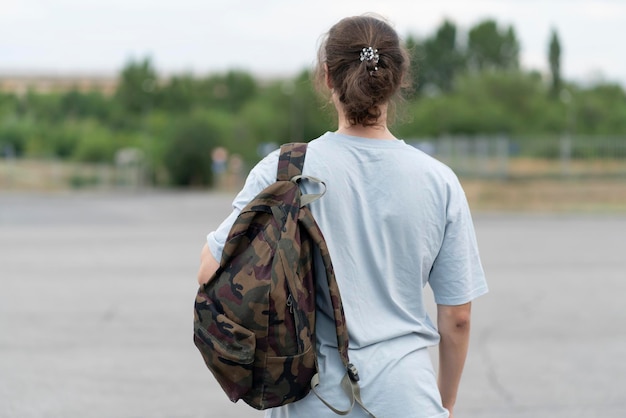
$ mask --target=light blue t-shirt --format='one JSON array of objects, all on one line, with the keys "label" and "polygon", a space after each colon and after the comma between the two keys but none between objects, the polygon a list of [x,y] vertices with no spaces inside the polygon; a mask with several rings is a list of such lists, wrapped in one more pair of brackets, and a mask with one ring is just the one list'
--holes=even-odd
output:
[{"label": "light blue t-shirt", "polygon": [[[327,241],[342,298],[350,340],[350,360],[359,369],[361,392],[364,403],[377,417],[448,417],[447,411],[442,407],[434,372],[427,348],[439,343],[439,335],[425,308],[423,288],[430,284],[437,304],[463,305],[488,291],[479,256],[473,224],[465,195],[455,174],[445,165],[401,140],[381,140],[347,136],[329,132],[309,143],[303,173],[323,180],[327,188],[326,194],[309,206]],[[324,292],[318,292],[317,336],[321,384],[320,391],[325,399],[341,410],[349,403],[338,384],[346,372],[338,356],[332,308]],[[261,190],[275,181],[279,153],[275,151],[262,160],[250,173],[244,187],[234,200],[232,214],[207,238],[210,251],[219,261],[226,237],[239,211]],[[336,416],[311,393],[301,401],[267,411],[266,417],[322,418]],[[304,192],[317,192],[317,185],[304,182]],[[367,417],[356,405],[349,417]],[[325,277],[317,281],[325,287]]]}]

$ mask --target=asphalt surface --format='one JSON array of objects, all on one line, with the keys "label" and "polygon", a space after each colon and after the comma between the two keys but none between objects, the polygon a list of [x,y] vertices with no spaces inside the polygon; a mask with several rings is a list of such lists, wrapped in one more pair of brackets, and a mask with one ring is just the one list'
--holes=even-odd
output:
[{"label": "asphalt surface", "polygon": [[[250,418],[264,415],[242,403],[232,404],[219,389],[192,343],[192,313],[198,257],[205,235],[229,212],[230,194],[170,193],[14,194],[0,193],[0,417],[35,418],[43,417],[196,418],[207,417]],[[530,215],[475,213],[475,225],[491,292],[474,303],[471,347],[456,410],[455,418],[622,417],[626,414],[626,224],[624,215]]]}]

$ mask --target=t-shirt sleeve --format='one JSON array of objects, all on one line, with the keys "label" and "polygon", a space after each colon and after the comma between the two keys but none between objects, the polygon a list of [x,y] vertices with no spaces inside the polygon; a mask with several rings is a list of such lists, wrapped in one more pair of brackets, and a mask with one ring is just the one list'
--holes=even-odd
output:
[{"label": "t-shirt sleeve", "polygon": [[470,211],[465,194],[461,186],[456,179],[448,187],[448,200],[446,210],[446,223],[444,235],[441,246],[430,273],[429,283],[433,291],[436,303],[442,305],[459,305],[464,304],[488,292],[485,276],[479,254],[476,236]]},{"label": "t-shirt sleeve", "polygon": [[207,243],[210,250],[215,259],[220,261],[225,243],[229,233],[237,217],[241,211],[256,195],[275,181],[277,170],[279,151],[278,149],[267,156],[256,165],[250,172],[241,191],[236,196],[232,204],[233,210],[215,231],[210,232],[207,236]]}]

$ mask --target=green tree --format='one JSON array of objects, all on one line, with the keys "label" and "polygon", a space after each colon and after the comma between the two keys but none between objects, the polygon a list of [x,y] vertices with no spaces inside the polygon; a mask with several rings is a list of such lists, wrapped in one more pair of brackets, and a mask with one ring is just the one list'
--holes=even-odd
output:
[{"label": "green tree", "polygon": [[158,106],[163,109],[175,113],[183,113],[189,111],[200,102],[199,97],[199,92],[201,89],[201,82],[190,75],[180,75],[171,77],[168,82],[161,87],[158,93]]},{"label": "green tree", "polygon": [[61,121],[64,117],[61,104],[61,95],[57,93],[38,93],[34,91],[29,91],[22,99],[25,110],[25,114],[30,116],[39,121]]},{"label": "green tree", "polygon": [[15,95],[6,93],[0,92],[0,120],[6,116],[12,116],[18,113],[19,105],[19,100]]},{"label": "green tree", "polygon": [[416,38],[410,35],[406,38],[405,47],[409,55],[410,62],[409,71],[409,75],[411,79],[411,86],[412,88],[408,95],[409,98],[414,98],[424,87],[426,83],[425,83],[422,72],[422,67],[424,59],[424,55],[423,46]]},{"label": "green tree", "polygon": [[468,35],[467,54],[468,64],[471,69],[479,71],[488,70],[502,70],[517,69],[519,66],[519,57],[520,47],[512,25],[504,29],[498,28],[497,23],[493,20],[486,20],[471,28]]},{"label": "green tree", "polygon": [[94,120],[88,120],[86,119],[79,122],[62,125],[57,139],[60,145],[71,148],[61,148],[60,150],[67,152],[71,151],[72,159],[83,162],[90,162],[94,163],[99,162],[112,163],[116,151],[123,147],[126,144],[119,143],[123,136],[113,131]]},{"label": "green tree", "polygon": [[0,156],[15,156],[20,157],[25,153],[29,143],[36,129],[36,125],[32,119],[33,118],[26,118],[8,117],[3,119],[3,123],[0,123]]},{"label": "green tree", "polygon": [[84,93],[74,89],[61,95],[59,106],[61,111],[65,118],[69,117],[76,118],[85,118],[94,117],[101,121],[107,119],[109,115],[110,109],[109,99],[99,92],[88,92]]},{"label": "green tree", "polygon": [[152,109],[154,102],[154,97],[158,89],[157,80],[157,73],[148,57],[140,61],[131,60],[124,68],[121,73],[118,87],[116,91],[115,96],[124,109],[134,115],[141,115],[147,113]]},{"label": "green tree", "polygon": [[303,71],[298,76],[293,79],[293,92],[287,95],[285,89],[289,90],[290,81],[283,85],[282,89],[287,99],[287,109],[289,113],[290,121],[290,140],[307,141],[318,136],[327,131],[335,128],[336,122],[336,117],[333,106],[332,112],[328,112],[324,105],[324,98],[317,94],[312,83],[312,74],[307,71]]},{"label": "green tree", "polygon": [[505,134],[509,135],[526,134],[561,133],[564,125],[565,113],[561,103],[548,100],[547,89],[539,75],[516,72],[481,72],[458,75],[455,89],[452,93],[423,98],[410,104],[410,113],[413,117],[412,121],[398,128],[397,134],[405,138],[436,137],[444,135],[456,135]]},{"label": "green tree", "polygon": [[219,143],[220,131],[201,115],[192,115],[191,117],[179,120],[168,142],[164,158],[164,164],[169,174],[172,184],[178,186],[203,186],[212,185],[213,181],[211,152]]},{"label": "green tree", "polygon": [[573,92],[572,102],[576,133],[582,134],[603,135],[609,135],[622,134],[626,133],[626,94],[621,86],[617,84],[602,83],[588,88]]},{"label": "green tree", "polygon": [[553,98],[558,98],[560,93],[562,84],[561,73],[561,48],[559,39],[556,30],[553,28],[549,46],[549,50],[548,57],[551,74],[551,94]]},{"label": "green tree", "polygon": [[217,106],[227,111],[235,113],[241,109],[245,103],[255,97],[258,92],[258,87],[256,81],[252,75],[246,72],[233,70],[226,73],[227,74],[214,75],[208,78],[203,84],[203,89],[207,94],[208,104],[212,106]]},{"label": "green tree", "polygon": [[454,80],[458,72],[462,69],[464,62],[462,54],[458,47],[457,40],[457,29],[455,24],[446,19],[437,30],[434,36],[426,40],[423,46],[424,58],[422,64],[422,73],[423,83],[444,92],[452,92]]}]

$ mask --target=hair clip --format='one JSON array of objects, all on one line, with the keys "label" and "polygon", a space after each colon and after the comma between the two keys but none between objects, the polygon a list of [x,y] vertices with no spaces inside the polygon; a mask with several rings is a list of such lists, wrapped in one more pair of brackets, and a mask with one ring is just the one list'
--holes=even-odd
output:
[{"label": "hair clip", "polygon": [[371,62],[369,61],[373,61],[374,67],[374,71],[378,71],[377,63],[378,65],[379,59],[378,50],[373,48],[371,46],[366,48],[365,49],[364,47],[360,53],[360,60],[361,62],[366,61]]}]

